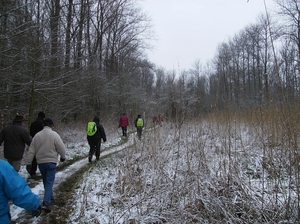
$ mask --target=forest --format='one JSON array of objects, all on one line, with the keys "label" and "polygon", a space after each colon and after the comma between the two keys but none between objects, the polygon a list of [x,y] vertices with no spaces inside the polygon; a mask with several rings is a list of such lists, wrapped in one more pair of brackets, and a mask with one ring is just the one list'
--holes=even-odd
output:
[{"label": "forest", "polygon": [[300,16],[298,0],[276,0],[277,9],[258,16],[257,23],[249,25],[226,41],[216,46],[216,56],[208,63],[204,65],[199,61],[195,61],[194,66],[188,70],[168,71],[150,62],[144,52],[150,48],[149,39],[152,35],[150,18],[138,6],[135,0],[113,0],[109,1],[69,0],[33,1],[16,0],[12,1],[1,1],[0,6],[0,95],[0,111],[2,127],[12,120],[16,113],[24,114],[31,122],[41,109],[58,121],[64,123],[88,120],[96,113],[108,121],[126,111],[131,118],[142,112],[147,118],[155,114],[161,114],[171,120],[183,121],[217,111],[228,110],[237,111],[274,105],[294,105],[299,101]]},{"label": "forest", "polygon": [[[152,63],[144,52],[151,48],[149,41],[152,37],[151,18],[142,11],[135,0],[46,0],[2,0],[0,6],[0,130],[11,122],[16,113],[25,115],[29,124],[35,119],[38,112],[43,111],[56,122],[55,130],[61,135],[67,150],[67,165],[58,164],[58,174],[71,171],[63,168],[80,162],[84,168],[81,175],[76,174],[71,185],[68,179],[65,185],[56,192],[61,197],[51,215],[42,217],[37,222],[46,220],[50,223],[81,223],[264,223],[300,223],[300,167],[299,136],[300,46],[300,0],[274,0],[277,7],[272,11],[266,8],[264,14],[257,16],[257,22],[247,26],[216,47],[216,55],[205,65],[196,60],[191,69],[169,71]],[[107,133],[108,141],[102,145],[102,157],[99,163],[88,164],[85,125],[95,114],[99,115]],[[132,122],[138,113],[145,118],[146,127],[141,141],[136,140],[134,125],[129,126],[130,137],[121,139],[117,130],[118,118],[125,111]],[[161,127],[152,126],[151,117],[160,114],[166,119]],[[22,219],[24,224],[29,222],[23,210],[11,209],[21,217],[12,215],[14,220]],[[114,149],[123,146],[116,154]],[[23,170],[22,175],[26,178],[27,173]],[[115,139],[121,140],[113,145]],[[110,156],[104,155],[112,150]]]}]

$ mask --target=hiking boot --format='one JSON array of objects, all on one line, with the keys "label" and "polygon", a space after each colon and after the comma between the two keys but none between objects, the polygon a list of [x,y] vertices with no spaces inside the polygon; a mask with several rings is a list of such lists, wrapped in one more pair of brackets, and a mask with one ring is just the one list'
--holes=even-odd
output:
[{"label": "hiking boot", "polygon": [[96,160],[99,161],[99,157],[96,157]]},{"label": "hiking boot", "polygon": [[51,211],[50,203],[49,205],[44,204],[46,203],[44,201],[42,204],[42,208],[41,206],[42,210],[43,210],[47,213],[50,213]]},{"label": "hiking boot", "polygon": [[88,159],[88,160],[91,164],[92,159],[90,156]]}]

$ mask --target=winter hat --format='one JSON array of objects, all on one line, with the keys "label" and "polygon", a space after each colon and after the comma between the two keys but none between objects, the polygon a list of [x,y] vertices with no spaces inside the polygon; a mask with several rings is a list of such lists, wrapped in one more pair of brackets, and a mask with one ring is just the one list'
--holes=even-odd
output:
[{"label": "winter hat", "polygon": [[52,119],[50,118],[46,118],[44,121],[44,125],[46,126],[50,126],[54,125],[54,123]]},{"label": "winter hat", "polygon": [[41,112],[38,113],[38,116],[39,118],[43,118],[44,120],[45,116],[45,113],[41,111]]},{"label": "winter hat", "polygon": [[17,114],[14,119],[13,122],[17,122],[28,121],[23,117],[25,116],[19,115]]}]

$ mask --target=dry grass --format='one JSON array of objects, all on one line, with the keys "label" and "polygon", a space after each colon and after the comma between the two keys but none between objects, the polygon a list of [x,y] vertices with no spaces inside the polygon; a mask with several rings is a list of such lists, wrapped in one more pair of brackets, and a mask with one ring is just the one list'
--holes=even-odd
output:
[{"label": "dry grass", "polygon": [[[298,122],[299,118],[297,109],[287,111],[282,108],[257,108],[242,113],[236,112],[225,112],[211,115],[198,121],[185,121],[180,125],[170,123],[146,133],[142,141],[137,143],[134,147],[111,159],[107,166],[115,176],[111,191],[112,198],[101,197],[101,201],[107,201],[102,212],[110,219],[110,223],[117,223],[123,221],[127,223],[248,223],[293,223],[299,221],[299,188],[298,133]],[[89,186],[88,180],[84,178],[85,188]],[[95,216],[92,220],[102,223],[100,219]]]},{"label": "dry grass", "polygon": [[[68,216],[73,209],[67,205],[75,200],[83,200],[80,216],[76,220],[82,223],[209,223],[296,223],[300,220],[299,205],[299,123],[300,119],[298,106],[289,107],[273,106],[274,107],[256,108],[240,112],[227,111],[210,114],[200,119],[182,119],[180,124],[166,123],[161,127],[145,132],[142,141],[137,141],[134,146],[123,151],[102,159],[100,164],[81,171],[60,188],[60,192],[68,192],[67,196],[61,203],[63,213],[56,223],[70,223]],[[93,217],[85,218],[89,207],[98,211]],[[96,205],[88,196],[97,193],[100,202]],[[101,183],[96,183],[90,176],[93,172],[102,179]],[[99,217],[106,216],[109,221],[105,222]],[[108,180],[107,176],[113,177]]]}]

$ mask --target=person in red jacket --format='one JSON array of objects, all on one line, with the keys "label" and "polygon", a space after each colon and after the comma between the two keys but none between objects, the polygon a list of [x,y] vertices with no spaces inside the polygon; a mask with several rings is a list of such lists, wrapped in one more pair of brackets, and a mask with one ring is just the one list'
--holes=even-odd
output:
[{"label": "person in red jacket", "polygon": [[122,113],[124,114],[120,117],[119,122],[119,127],[123,128],[122,129],[122,133],[124,137],[125,136],[126,138],[127,134],[127,126],[129,125],[129,121],[127,116],[126,113]]}]

